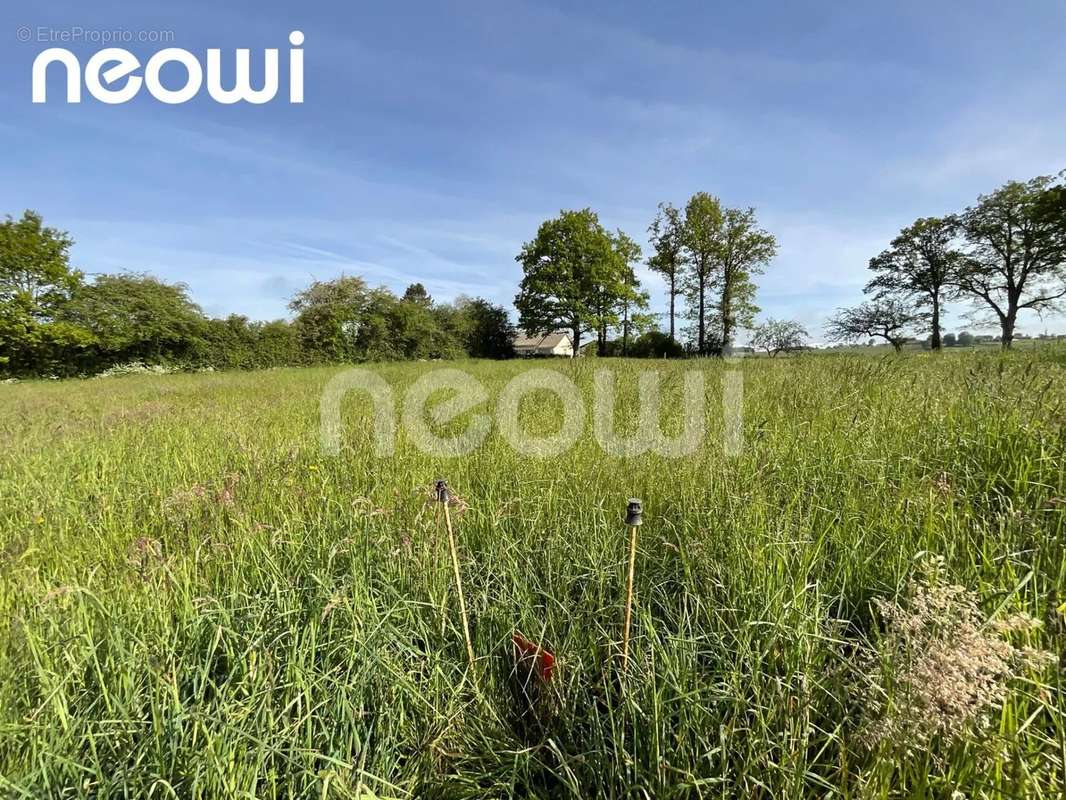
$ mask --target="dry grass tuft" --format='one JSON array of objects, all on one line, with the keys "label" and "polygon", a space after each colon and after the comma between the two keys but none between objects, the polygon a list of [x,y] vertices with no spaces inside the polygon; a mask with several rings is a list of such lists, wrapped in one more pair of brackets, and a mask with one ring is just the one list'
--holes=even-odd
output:
[{"label": "dry grass tuft", "polygon": [[871,749],[884,747],[911,753],[928,750],[937,742],[949,745],[971,737],[980,737],[991,727],[992,715],[1008,697],[1011,683],[1030,671],[1042,669],[1054,659],[1049,653],[1011,642],[1040,627],[1041,623],[1024,612],[989,620],[980,608],[977,596],[965,587],[944,582],[943,561],[934,558],[923,563],[917,577],[911,577],[902,599],[874,601],[886,629],[879,643],[860,659],[867,684],[861,694],[864,716],[860,739]]}]

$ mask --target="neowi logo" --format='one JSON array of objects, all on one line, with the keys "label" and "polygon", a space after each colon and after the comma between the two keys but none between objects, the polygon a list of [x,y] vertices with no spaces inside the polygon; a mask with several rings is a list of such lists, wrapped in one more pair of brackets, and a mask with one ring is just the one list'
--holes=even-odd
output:
[{"label": "neowi logo", "polygon": [[[246,103],[263,104],[275,99],[279,86],[279,50],[274,48],[264,49],[264,75],[261,88],[252,87],[249,49],[236,49],[235,54],[235,79],[229,88],[222,86],[222,50],[209,48],[206,52],[206,70],[196,55],[182,48],[167,48],[154,53],[144,65],[143,75],[137,74],[142,65],[134,54],[125,49],[112,47],[100,50],[90,57],[83,72],[80,60],[70,51],[63,48],[49,48],[37,55],[32,68],[32,99],[34,103],[47,103],[46,77],[49,66],[58,62],[66,71],[66,103],[81,103],[82,84],[96,100],[109,104],[123,104],[139,94],[142,84],[155,99],[166,104],[180,104],[189,101],[199,93],[206,79],[207,93],[217,102],[224,104]],[[303,53],[304,33],[293,30],[289,36],[289,103],[303,103]],[[184,85],[174,88],[163,86],[160,72],[169,63],[180,64],[185,73]]]}]

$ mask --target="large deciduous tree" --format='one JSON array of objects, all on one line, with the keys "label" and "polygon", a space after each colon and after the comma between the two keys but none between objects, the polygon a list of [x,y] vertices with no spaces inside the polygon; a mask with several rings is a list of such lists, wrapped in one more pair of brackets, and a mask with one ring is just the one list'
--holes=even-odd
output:
[{"label": "large deciduous tree", "polygon": [[421,283],[409,286],[402,299],[388,304],[389,311],[387,318],[391,328],[389,338],[396,353],[392,357],[403,359],[454,359],[465,355],[462,342],[466,321],[453,304],[436,304]]},{"label": "large deciduous tree", "polygon": [[365,355],[366,348],[359,345],[359,339],[373,338],[373,332],[367,329],[375,325],[384,330],[383,314],[370,315],[374,298],[365,281],[357,276],[343,276],[327,281],[316,281],[290,299],[289,309],[296,314],[294,325],[302,348],[311,362],[332,362],[355,361]]},{"label": "large deciduous tree", "polygon": [[514,357],[515,330],[505,308],[482,298],[471,298],[461,297],[456,301],[455,306],[462,319],[462,340],[467,353],[473,358],[504,359]]},{"label": "large deciduous tree", "polygon": [[72,294],[83,283],[83,275],[69,265],[69,250],[73,241],[66,232],[44,225],[42,216],[27,209],[20,219],[6,218],[0,225],[0,369],[16,373],[66,372],[65,366],[75,354],[91,344],[92,336],[88,331],[60,317]]},{"label": "large deciduous tree", "polygon": [[576,354],[585,333],[596,333],[601,354],[606,351],[606,330],[618,324],[621,299],[627,291],[623,262],[618,253],[616,240],[601,225],[596,214],[590,208],[577,211],[562,211],[559,216],[541,224],[534,239],[524,244],[516,259],[523,267],[524,274],[515,302],[521,327],[528,332],[545,334],[562,328],[569,331]]},{"label": "large deciduous tree", "polygon": [[841,309],[827,322],[825,330],[827,339],[836,342],[853,342],[863,338],[881,338],[890,343],[898,353],[908,338],[907,332],[920,318],[913,307],[898,299],[889,297],[865,303],[850,309]]},{"label": "large deciduous tree", "polygon": [[200,309],[189,297],[185,284],[170,284],[149,275],[125,273],[96,276],[92,283],[78,287],[63,312],[64,319],[93,331],[95,358],[91,368],[129,361],[164,362],[179,362],[191,358],[205,343],[204,336],[207,331],[207,321]]},{"label": "large deciduous tree", "polygon": [[[775,238],[756,224],[754,208],[738,209],[723,208],[717,198],[705,192],[694,194],[686,206],[683,239],[689,269],[684,284],[690,312],[696,323],[696,351],[700,354],[728,351],[738,328],[751,324],[758,309],[754,302],[755,286],[753,279],[776,254],[777,246]],[[709,328],[713,317],[713,333]]]},{"label": "large deciduous tree", "polygon": [[692,196],[686,205],[683,229],[683,244],[689,268],[682,282],[690,312],[695,318],[696,330],[695,349],[698,354],[705,355],[709,352],[707,332],[707,311],[710,304],[708,292],[712,285],[719,262],[723,235],[723,212],[719,199],[705,192],[700,192]]},{"label": "large deciduous tree", "polygon": [[897,297],[915,302],[928,313],[931,349],[939,351],[942,347],[940,319],[944,302],[952,297],[956,290],[964,258],[955,246],[959,225],[957,217],[949,216],[942,218],[922,218],[903,230],[890,242],[890,247],[871,260],[868,268],[877,274],[864,289],[868,293],[875,293],[876,298]]},{"label": "large deciduous tree", "polygon": [[614,249],[622,279],[622,284],[619,299],[619,311],[622,340],[621,355],[627,356],[632,331],[644,327],[646,323],[649,294],[641,289],[639,280],[636,275],[635,266],[641,259],[641,250],[639,245],[619,229],[613,237]]},{"label": "large deciduous tree", "polygon": [[355,362],[406,359],[454,358],[464,354],[461,342],[463,325],[459,314],[452,305],[436,305],[421,284],[412,284],[400,300],[385,287],[371,288],[358,276],[342,276],[334,280],[316,282],[292,298],[289,308],[297,314],[294,325],[306,359],[312,362]]},{"label": "large deciduous tree", "polygon": [[663,277],[667,287],[669,323],[669,340],[675,342],[676,299],[681,290],[681,281],[686,263],[684,218],[679,210],[670,203],[659,203],[657,215],[649,227],[649,232],[654,253],[648,260],[648,267]]},{"label": "large deciduous tree", "polygon": [[1041,176],[1026,182],[1010,181],[991,194],[979,197],[976,205],[966,209],[960,216],[962,232],[969,245],[968,257],[959,279],[959,288],[992,311],[1001,328],[1001,343],[1004,348],[1011,347],[1019,311],[1026,310],[1045,312],[1055,309],[1059,300],[1066,296],[1066,191],[1064,171],[1057,176]]},{"label": "large deciduous tree", "polygon": [[720,292],[716,312],[720,326],[719,337],[722,350],[728,353],[737,329],[751,325],[758,308],[754,303],[755,291],[754,276],[762,273],[764,267],[776,254],[777,244],[774,236],[756,225],[754,208],[724,210],[717,280]]}]

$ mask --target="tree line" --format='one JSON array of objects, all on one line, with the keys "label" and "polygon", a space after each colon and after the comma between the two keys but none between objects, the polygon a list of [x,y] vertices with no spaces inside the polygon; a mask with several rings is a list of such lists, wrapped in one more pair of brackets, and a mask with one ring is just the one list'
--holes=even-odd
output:
[{"label": "tree line", "polygon": [[[87,375],[129,362],[167,363],[183,367],[254,368],[384,360],[511,357],[515,332],[506,309],[481,298],[460,298],[450,303],[435,302],[420,283],[410,285],[401,297],[352,275],[313,283],[290,299],[291,321],[256,322],[240,315],[210,319],[189,297],[187,288],[142,273],[87,276],[70,265],[68,233],[45,225],[39,214],[30,211],[0,223],[0,372],[10,375]],[[646,356],[718,355],[730,350],[740,329],[752,330],[751,344],[771,355],[803,349],[808,333],[795,321],[769,319],[756,326],[755,279],[778,252],[776,238],[758,225],[754,208],[729,208],[709,192],[696,192],[681,208],[661,202],[648,228],[650,256],[626,232],[606,230],[592,209],[566,210],[541,225],[515,258],[524,272],[515,301],[520,326],[533,335],[566,329],[577,352],[589,336],[599,355]],[[1022,182],[1011,181],[956,215],[922,218],[905,228],[868,265],[874,276],[864,288],[871,300],[839,311],[826,323],[826,338],[839,343],[881,337],[899,350],[915,331],[924,328],[934,351],[942,348],[941,317],[946,303],[963,300],[988,313],[1000,325],[1002,346],[1011,347],[1020,311],[1051,312],[1066,295],[1066,171]],[[662,332],[636,271],[641,264],[664,279],[667,298],[667,332]]]},{"label": "tree line", "polygon": [[236,314],[222,319],[208,317],[189,297],[187,287],[145,274],[128,273],[87,276],[70,266],[69,251],[73,241],[67,233],[45,225],[40,215],[30,211],[0,223],[0,372],[12,376],[68,376],[96,374],[115,366],[132,363],[167,364],[179,368],[248,369],[361,361],[473,357],[504,358],[513,355],[514,330],[506,309],[481,298],[459,297],[454,303],[436,303],[420,283],[412,284],[400,298],[384,287],[372,288],[356,275],[314,282],[291,298],[292,321],[257,322]]},{"label": "tree line", "polygon": [[[641,247],[623,231],[608,232],[591,209],[564,211],[541,225],[535,238],[524,245],[516,258],[524,273],[515,301],[520,326],[531,332],[569,331],[576,350],[587,334],[595,337],[598,355],[611,355],[610,331],[619,335],[619,355],[633,355],[629,344],[634,333],[642,336],[637,348],[659,350],[658,355],[719,354],[731,347],[739,329],[752,326],[756,312],[754,279],[778,251],[775,237],[758,226],[754,209],[725,208],[716,196],[698,191],[681,210],[670,203],[661,203],[648,229],[652,253],[645,263],[648,268],[662,276],[667,287],[668,335],[657,334],[657,315],[648,313],[648,293],[642,289],[634,271],[642,256]],[[677,319],[686,322],[683,342],[678,338]],[[679,313],[677,299],[685,300],[685,308]]]},{"label": "tree line", "polygon": [[1020,311],[1045,313],[1057,310],[1066,293],[1066,170],[1056,176],[1040,176],[1027,181],[1010,181],[957,214],[919,219],[896,235],[889,247],[870,261],[869,268],[875,275],[863,290],[872,298],[856,307],[839,310],[827,323],[826,334],[831,341],[845,342],[877,337],[889,342],[898,351],[914,331],[925,328],[933,351],[942,349],[941,318],[946,302],[961,301],[970,303],[977,319],[985,318],[999,325],[1001,346],[1011,348]]}]

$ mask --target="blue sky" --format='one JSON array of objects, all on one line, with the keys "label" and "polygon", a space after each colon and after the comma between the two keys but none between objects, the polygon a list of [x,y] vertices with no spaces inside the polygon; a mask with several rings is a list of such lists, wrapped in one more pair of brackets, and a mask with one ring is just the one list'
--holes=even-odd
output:
[{"label": "blue sky", "polygon": [[[696,190],[711,191],[729,205],[757,207],[760,222],[778,237],[781,252],[759,281],[759,302],[767,315],[800,319],[815,335],[832,309],[861,300],[867,261],[913,218],[957,210],[1007,179],[1052,173],[1066,167],[1066,2],[952,3],[607,2],[319,3],[83,2],[6,5],[0,11],[0,104],[0,214],[34,208],[75,237],[74,260],[86,272],[145,271],[187,283],[205,312],[267,318],[284,317],[287,297],[311,280],[353,272],[397,290],[418,279],[439,299],[475,293],[510,306],[520,274],[513,257],[542,220],[564,208],[593,207],[606,224],[642,239],[659,201],[681,204]],[[144,92],[126,105],[64,104],[56,81],[44,106],[31,104],[31,70],[40,30],[172,30],[172,44],[202,56],[207,47],[253,49],[253,65],[267,46],[286,52],[291,29],[305,32],[305,102],[224,106],[206,96],[167,107]],[[1020,323],[1024,331],[1066,330],[1066,321],[1030,317]],[[85,63],[103,44],[66,44]],[[122,44],[145,61],[161,45]],[[664,305],[661,283],[644,275],[658,308]],[[18,27],[30,26],[34,41],[17,42]],[[947,327],[963,327],[956,313]]]}]

